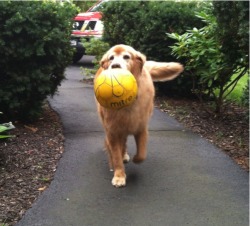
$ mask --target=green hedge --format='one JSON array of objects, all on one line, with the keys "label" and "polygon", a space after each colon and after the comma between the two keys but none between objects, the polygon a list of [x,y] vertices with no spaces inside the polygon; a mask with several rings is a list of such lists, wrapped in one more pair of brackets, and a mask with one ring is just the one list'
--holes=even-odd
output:
[{"label": "green hedge", "polygon": [[147,55],[148,58],[152,60],[165,61],[170,61],[174,59],[171,53],[169,46],[173,44],[173,40],[167,37],[166,33],[173,33],[171,32],[184,33],[188,29],[195,27],[200,27],[204,24],[195,15],[195,10],[197,10],[197,3],[191,2],[180,2],[162,1],[158,2],[144,1],[124,1],[115,1],[117,2],[108,3],[103,10],[104,31],[104,40],[108,42],[111,45],[123,43],[130,45]]},{"label": "green hedge", "polygon": [[57,2],[18,2],[0,2],[0,50],[1,54],[0,63],[0,110],[6,114],[12,117],[24,119],[29,119],[37,116],[41,110],[42,104],[48,95],[53,95],[64,78],[64,71],[66,67],[72,60],[72,49],[70,45],[70,37],[72,26],[72,19],[77,12],[76,7],[68,3],[60,4]]},{"label": "green hedge", "polygon": [[[177,33],[182,34],[188,29],[199,28],[205,25],[200,19],[195,16],[195,12],[208,3],[187,2],[159,1],[161,2],[143,1],[121,2],[108,2],[103,10],[104,31],[104,41],[107,41],[111,46],[117,44],[124,43],[132,46],[146,55],[149,60],[164,61],[170,62],[178,60],[171,54],[171,49],[168,47],[173,45],[175,41],[167,36],[166,33]],[[182,75],[173,81],[165,83],[157,83],[157,89],[166,94],[173,93],[190,94],[190,90],[192,89],[192,80],[190,75]]]}]

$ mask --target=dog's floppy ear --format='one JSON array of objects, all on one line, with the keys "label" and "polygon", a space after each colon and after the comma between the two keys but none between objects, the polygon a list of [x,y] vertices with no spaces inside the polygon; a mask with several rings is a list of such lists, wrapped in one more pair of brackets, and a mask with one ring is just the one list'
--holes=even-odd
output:
[{"label": "dog's floppy ear", "polygon": [[131,72],[135,77],[136,75],[136,77],[140,75],[144,64],[146,61],[146,56],[141,53],[138,51],[137,50],[135,54],[134,52],[134,64],[132,68],[131,67]]},{"label": "dog's floppy ear", "polygon": [[136,51],[136,53],[135,58],[137,62],[141,65],[141,69],[143,66],[146,61],[146,56],[144,55],[138,51]]},{"label": "dog's floppy ear", "polygon": [[100,62],[101,67],[105,69],[108,69],[109,66],[108,55],[109,54],[105,53],[102,58]]}]

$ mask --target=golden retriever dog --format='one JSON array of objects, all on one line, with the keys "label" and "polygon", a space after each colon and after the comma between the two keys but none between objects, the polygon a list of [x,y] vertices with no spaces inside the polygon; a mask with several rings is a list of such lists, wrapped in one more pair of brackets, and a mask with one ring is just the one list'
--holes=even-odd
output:
[{"label": "golden retriever dog", "polygon": [[131,47],[126,45],[116,45],[105,53],[100,62],[100,67],[95,76],[96,79],[103,70],[109,69],[120,68],[129,70],[134,76],[137,82],[138,92],[136,100],[129,106],[118,110],[108,109],[104,108],[96,101],[99,115],[106,134],[105,144],[109,157],[109,161],[110,169],[115,172],[112,181],[112,185],[116,187],[121,187],[126,185],[126,175],[125,173],[124,162],[128,162],[130,158],[127,152],[126,143],[128,135],[133,135],[135,139],[137,151],[133,158],[133,163],[141,163],[146,157],[146,149],[148,134],[148,123],[153,111],[155,90],[154,89],[153,81],[166,81],[171,80],[178,76],[183,71],[183,67],[181,64],[172,62],[168,63],[151,61],[147,61],[145,56]]}]

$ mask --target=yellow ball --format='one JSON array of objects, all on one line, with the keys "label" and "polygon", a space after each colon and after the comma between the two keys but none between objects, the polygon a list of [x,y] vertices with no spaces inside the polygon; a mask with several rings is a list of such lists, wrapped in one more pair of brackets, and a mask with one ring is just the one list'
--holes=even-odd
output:
[{"label": "yellow ball", "polygon": [[101,105],[106,108],[113,109],[120,109],[127,106],[131,105],[135,101],[137,94],[137,89],[138,91],[137,84],[135,78],[131,72],[127,70],[123,69],[111,69],[103,71],[95,80],[94,83],[94,90],[96,98]]}]

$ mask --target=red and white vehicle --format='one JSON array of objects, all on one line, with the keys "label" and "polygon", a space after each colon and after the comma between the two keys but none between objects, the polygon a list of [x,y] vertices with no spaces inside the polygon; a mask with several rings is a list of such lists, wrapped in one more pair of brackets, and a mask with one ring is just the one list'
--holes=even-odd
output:
[{"label": "red and white vehicle", "polygon": [[73,58],[73,62],[76,62],[80,60],[85,53],[85,50],[82,41],[83,38],[87,40],[87,41],[91,38],[101,38],[103,33],[103,24],[101,20],[102,16],[99,10],[103,5],[108,0],[103,0],[105,1],[100,1],[86,12],[84,13],[80,13],[74,18],[73,31],[72,29],[71,40],[71,46],[77,49],[76,50],[76,51]]}]

